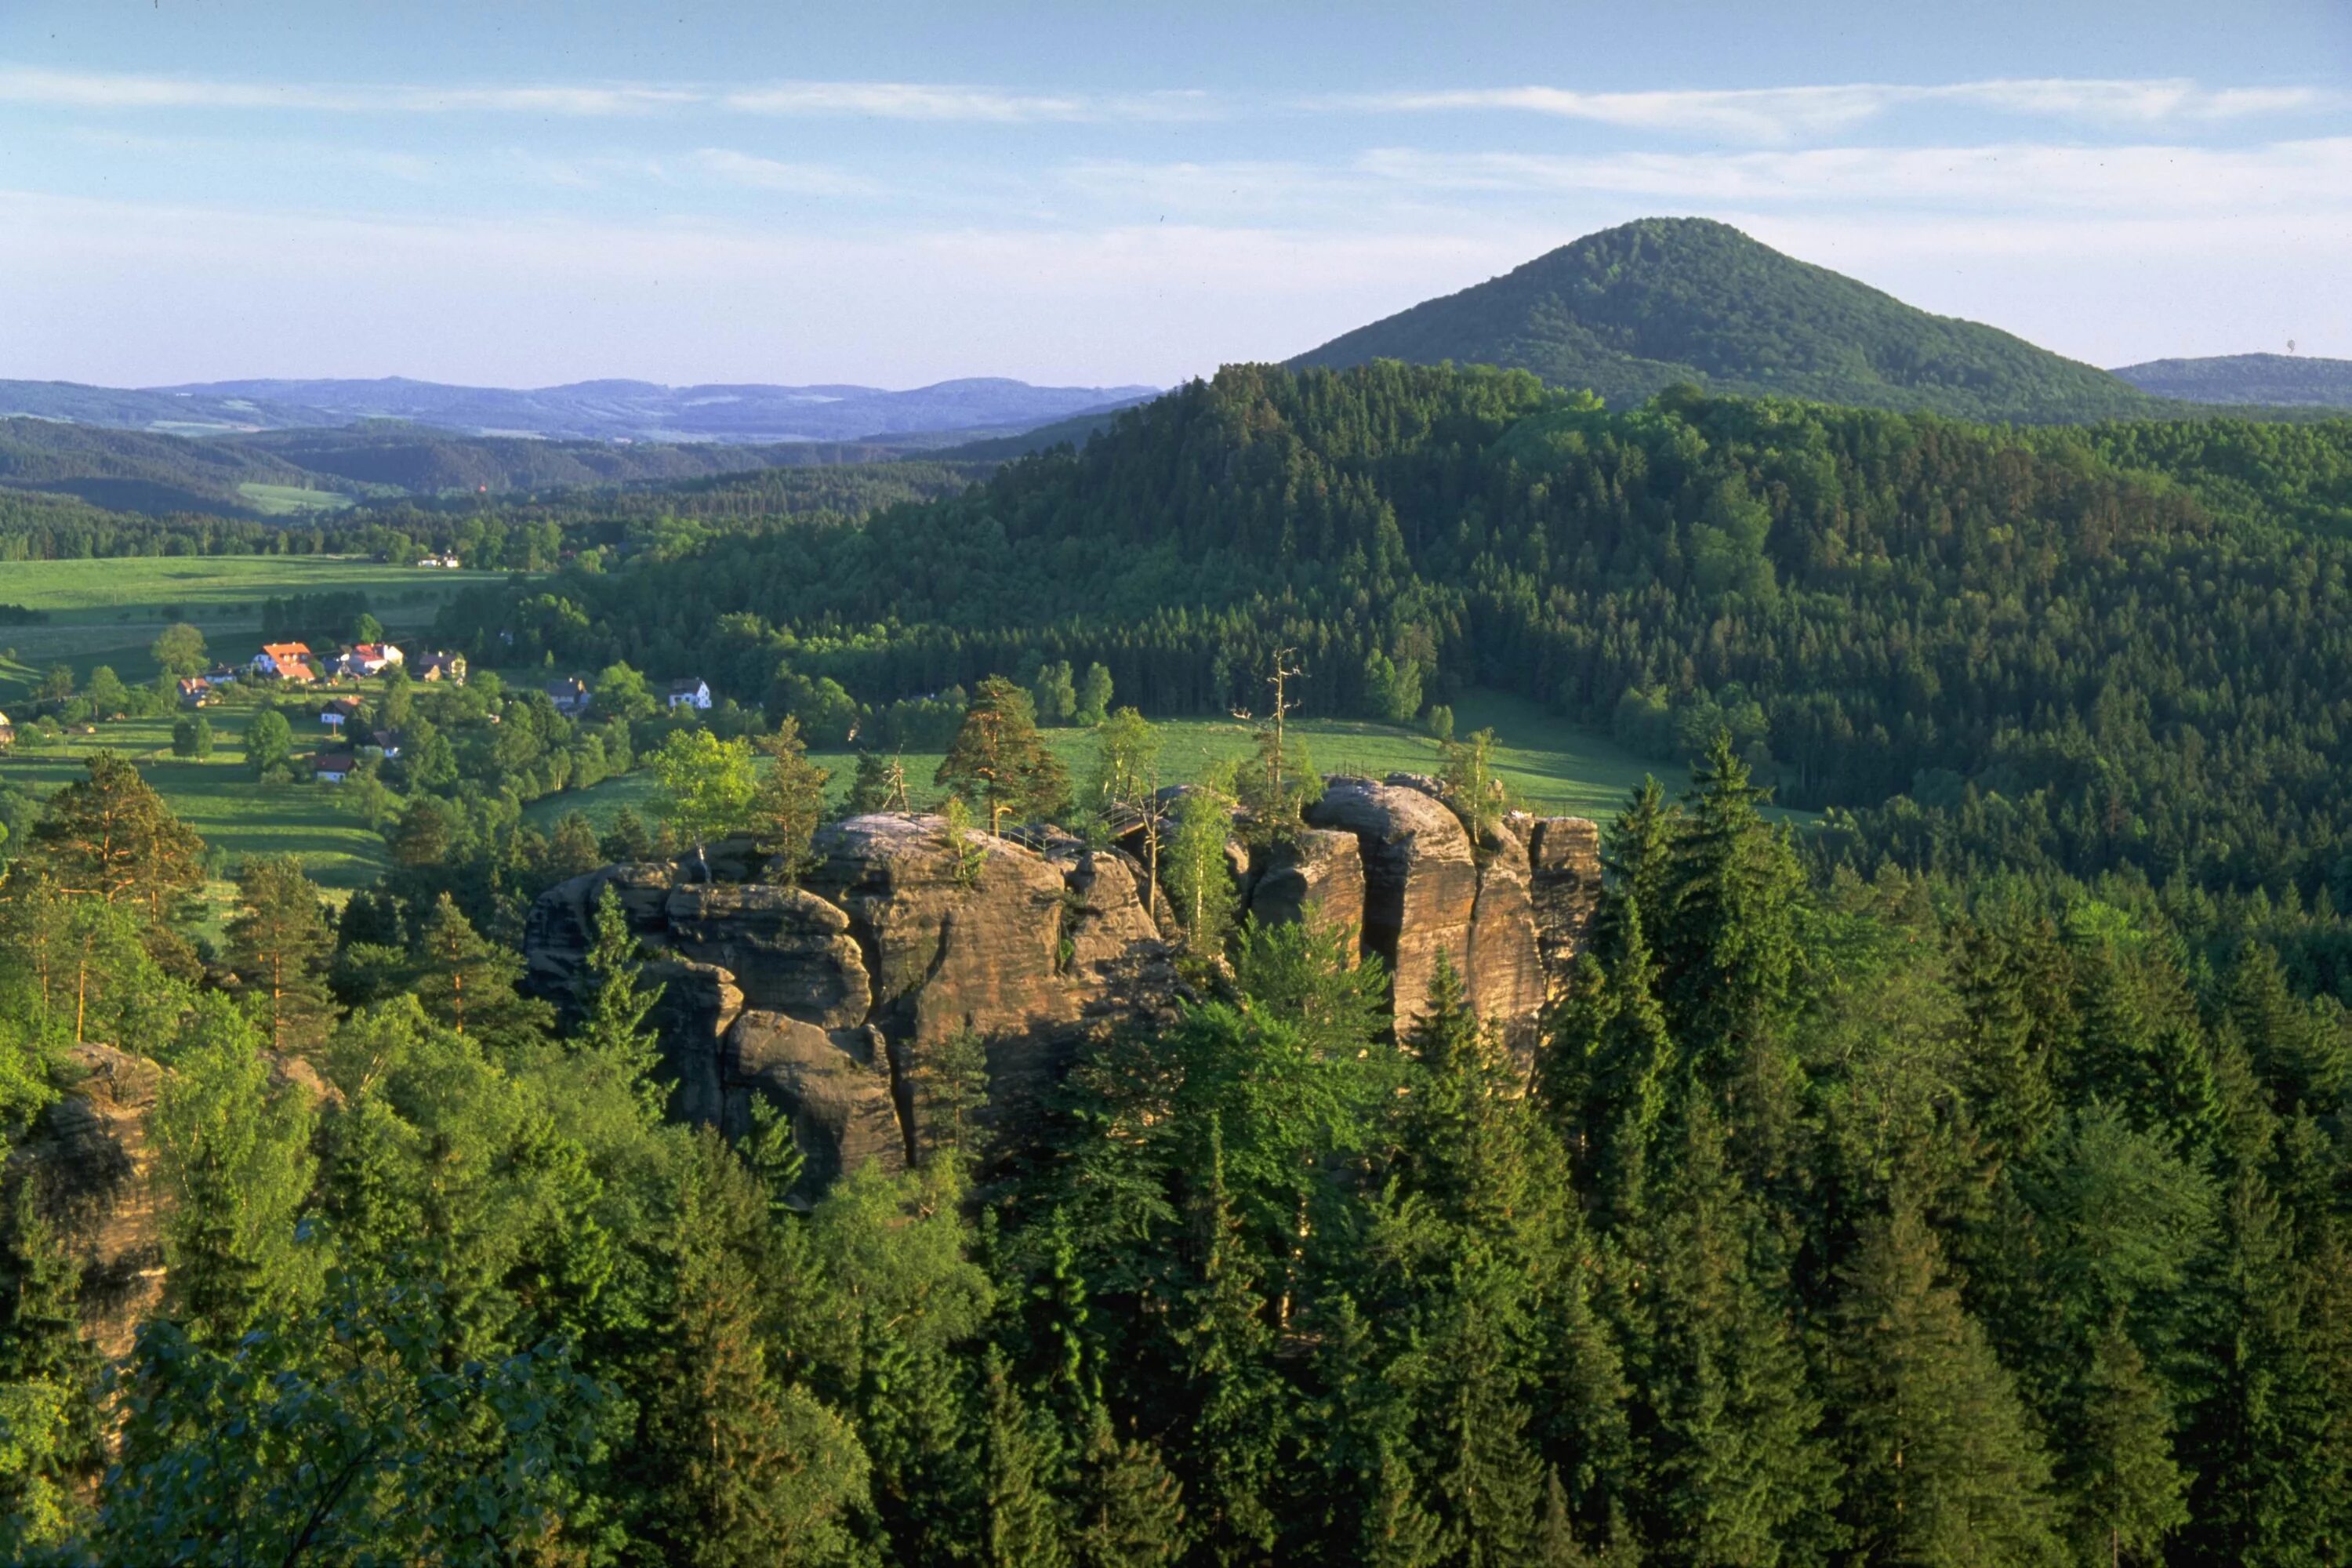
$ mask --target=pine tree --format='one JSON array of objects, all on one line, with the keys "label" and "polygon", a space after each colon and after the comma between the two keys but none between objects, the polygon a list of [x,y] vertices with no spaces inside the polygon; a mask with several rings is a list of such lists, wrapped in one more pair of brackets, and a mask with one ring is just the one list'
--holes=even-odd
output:
[{"label": "pine tree", "polygon": [[257,1013],[272,1049],[283,1052],[307,1050],[322,1042],[334,1016],[325,977],[325,963],[334,945],[334,933],[317,886],[303,874],[300,862],[289,855],[248,859],[237,877],[239,910],[228,923],[230,962],[238,975],[239,988]]},{"label": "pine tree", "polygon": [[1001,1352],[992,1346],[984,1352],[982,1368],[985,1410],[982,1442],[984,1453],[983,1540],[981,1560],[989,1568],[1059,1568],[1069,1561],[1060,1505],[1054,1492],[1061,1457],[1049,1427],[1035,1418],[1013,1381],[1010,1368]]},{"label": "pine tree", "polygon": [[759,742],[759,749],[770,758],[770,765],[758,782],[749,812],[757,847],[770,856],[780,880],[793,881],[806,869],[811,843],[824,809],[824,787],[831,774],[810,762],[795,720],[787,715],[776,733]]},{"label": "pine tree", "polygon": [[521,970],[518,957],[481,938],[446,892],[440,894],[417,934],[414,991],[430,1016],[463,1036],[471,1025],[478,1033],[509,1022],[516,1009],[515,985]]},{"label": "pine tree", "polygon": [[2185,1476],[2172,1457],[2170,1414],[2138,1350],[2117,1320],[2098,1332],[2081,1394],[2081,1431],[2077,1454],[2066,1478],[2081,1555],[2087,1560],[2105,1556],[2111,1563],[2152,1559],[2171,1531],[2188,1521]]},{"label": "pine tree", "polygon": [[140,904],[152,922],[161,922],[173,898],[197,889],[203,879],[204,841],[176,817],[132,763],[110,752],[98,752],[86,759],[87,778],[60,787],[47,797],[31,836],[33,844],[47,856],[65,889],[75,895]]},{"label": "pine tree", "polygon": [[1836,1344],[1843,1447],[1848,1468],[1843,1515],[1860,1559],[1872,1562],[1998,1565],[2060,1563],[2045,1450],[2009,1377],[1942,1271],[1942,1250],[1913,1203],[1898,1193],[1888,1213],[1870,1224],[1843,1275]]},{"label": "pine tree", "polygon": [[805,1390],[778,1378],[764,1337],[761,1255],[767,1208],[762,1195],[712,1129],[698,1135],[682,1186],[677,1221],[675,1284],[638,1440],[627,1459],[651,1491],[649,1530],[669,1562],[701,1568],[765,1568],[769,1564],[828,1564],[848,1558],[852,1543],[844,1519],[866,1489],[868,1460],[847,1422]]},{"label": "pine tree", "polygon": [[1007,815],[1027,820],[1053,819],[1067,812],[1070,796],[1066,771],[1036,732],[1036,713],[1029,696],[1011,682],[992,676],[978,686],[958,732],[936,773],[934,783],[986,811],[989,832],[998,834]]},{"label": "pine tree", "polygon": [[578,1052],[596,1058],[601,1069],[631,1085],[647,1118],[657,1119],[669,1098],[669,1089],[655,1077],[660,1060],[659,1035],[646,1021],[663,994],[660,984],[648,988],[639,983],[642,963],[639,942],[629,926],[616,890],[608,883],[601,891],[595,911],[593,939],[584,967],[591,992],[587,1010],[573,1043]]},{"label": "pine tree", "polygon": [[1078,1568],[1142,1568],[1181,1562],[1191,1542],[1179,1482],[1166,1466],[1156,1445],[1136,1438],[1118,1439],[1108,1408],[1097,1403],[1093,1405],[1077,1471],[1074,1557]]}]

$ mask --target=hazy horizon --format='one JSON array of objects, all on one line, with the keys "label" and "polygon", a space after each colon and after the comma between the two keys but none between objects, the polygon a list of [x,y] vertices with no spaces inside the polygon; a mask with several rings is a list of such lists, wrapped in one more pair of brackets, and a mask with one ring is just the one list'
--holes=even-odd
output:
[{"label": "hazy horizon", "polygon": [[2093,365],[2282,349],[2352,358],[2352,20],[2339,5],[2284,0],[2221,16],[2200,5],[1989,5],[1962,16],[1897,16],[1846,0],[1734,17],[1710,7],[1489,6],[1445,14],[1201,6],[1166,13],[1041,5],[986,16],[908,4],[821,16],[635,6],[381,6],[358,18],[285,4],[107,9],[35,0],[0,18],[0,284],[22,318],[0,345],[0,376],[133,387],[241,379],[403,378],[506,389],[602,380],[912,387],[986,375],[1060,386],[1167,385],[1234,360],[1278,360],[1420,300],[1479,282],[1588,232],[1642,216],[1709,216],[1931,310],[1986,322]]}]

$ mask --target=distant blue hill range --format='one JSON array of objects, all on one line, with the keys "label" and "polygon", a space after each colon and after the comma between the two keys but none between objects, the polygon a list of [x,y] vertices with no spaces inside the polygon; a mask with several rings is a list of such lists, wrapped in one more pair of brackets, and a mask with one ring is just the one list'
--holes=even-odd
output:
[{"label": "distant blue hill range", "polygon": [[528,390],[458,386],[395,377],[370,380],[240,380],[133,389],[105,388],[62,382],[0,381],[0,416],[19,416],[106,427],[188,436],[346,426],[371,419],[398,419],[458,434],[599,440],[751,443],[883,440],[920,446],[1018,431],[1145,401],[1160,390],[1150,386],[1037,386],[1006,378],[968,378],[899,392],[855,384],[786,385],[724,384],[674,387],[639,381],[599,380]]}]

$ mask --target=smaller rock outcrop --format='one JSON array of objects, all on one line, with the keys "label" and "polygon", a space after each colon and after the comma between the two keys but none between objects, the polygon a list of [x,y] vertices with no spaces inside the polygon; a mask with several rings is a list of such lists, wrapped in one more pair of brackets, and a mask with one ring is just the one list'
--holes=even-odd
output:
[{"label": "smaller rock outcrop", "polygon": [[1471,927],[1478,892],[1478,869],[1468,837],[1452,810],[1417,788],[1360,778],[1335,777],[1307,815],[1311,826],[1352,833],[1360,847],[1365,892],[1362,945],[1366,952],[1378,952],[1391,966],[1396,1028],[1404,1033],[1423,1016],[1441,952],[1464,975],[1469,974]]},{"label": "smaller rock outcrop", "polygon": [[1288,841],[1272,845],[1261,853],[1258,868],[1249,885],[1248,912],[1262,924],[1301,922],[1348,932],[1351,952],[1360,941],[1365,919],[1365,875],[1359,842],[1353,834],[1332,829],[1307,828]]},{"label": "smaller rock outcrop", "polygon": [[105,1356],[128,1354],[138,1321],[152,1314],[162,1295],[164,1276],[162,1232],[145,1123],[163,1075],[156,1064],[110,1047],[89,1044],[72,1047],[68,1062],[79,1081],[47,1109],[10,1161],[11,1180],[27,1184],[32,1202],[82,1267],[81,1306],[85,1327]]},{"label": "smaller rock outcrop", "polygon": [[1517,813],[1506,826],[1527,844],[1529,888],[1548,998],[1557,1000],[1566,994],[1576,958],[1587,943],[1602,882],[1598,825],[1591,819],[1569,816],[1534,817]]}]

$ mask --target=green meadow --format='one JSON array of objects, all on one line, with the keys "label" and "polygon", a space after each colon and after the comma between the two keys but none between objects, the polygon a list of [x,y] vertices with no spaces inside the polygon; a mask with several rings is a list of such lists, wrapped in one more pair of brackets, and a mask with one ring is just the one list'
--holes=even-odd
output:
[{"label": "green meadow", "polygon": [[[1671,792],[1687,784],[1685,770],[1644,762],[1606,738],[1568,723],[1529,701],[1498,693],[1473,692],[1454,703],[1458,737],[1485,727],[1496,733],[1496,769],[1516,801],[1538,813],[1610,817],[1646,774],[1655,773]],[[1443,746],[1427,734],[1391,726],[1301,716],[1290,725],[1318,771],[1382,776],[1392,772],[1441,773],[1444,764]],[[1166,784],[1191,782],[1215,767],[1234,765],[1252,752],[1255,727],[1233,721],[1179,719],[1158,724],[1164,741],[1159,769]],[[533,803],[525,816],[545,826],[572,810],[581,810],[602,831],[625,805],[649,814],[651,782],[643,772]],[[1046,741],[1080,781],[1093,763],[1094,742],[1084,729],[1045,731]],[[942,756],[937,752],[903,754],[910,798],[919,808],[937,802],[941,793],[930,783]],[[827,792],[835,804],[845,800],[857,759],[854,751],[819,751],[811,758],[833,773]]]},{"label": "green meadow", "polygon": [[99,665],[110,665],[126,682],[144,683],[158,672],[148,648],[163,626],[183,619],[203,630],[215,658],[241,663],[257,646],[264,600],[305,593],[359,592],[394,639],[415,641],[428,630],[441,605],[479,577],[383,563],[362,558],[321,556],[165,557],[0,563],[0,603],[49,613],[46,625],[0,626],[0,711],[22,702],[50,664],[68,663],[81,681]]}]

